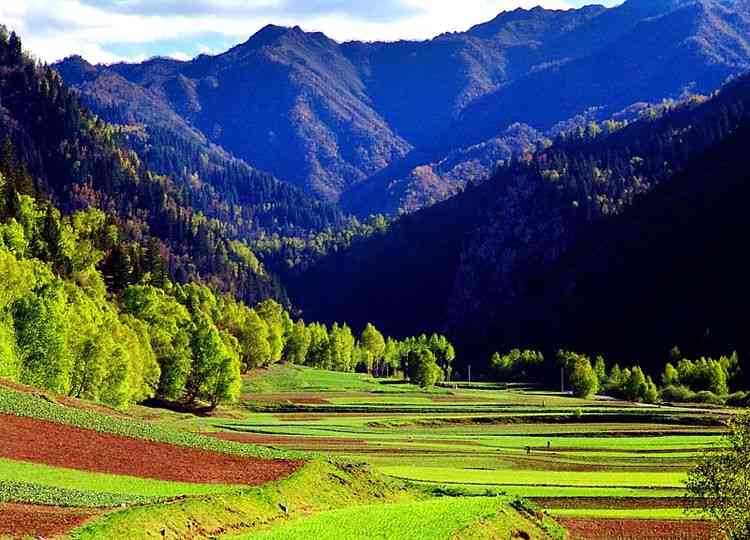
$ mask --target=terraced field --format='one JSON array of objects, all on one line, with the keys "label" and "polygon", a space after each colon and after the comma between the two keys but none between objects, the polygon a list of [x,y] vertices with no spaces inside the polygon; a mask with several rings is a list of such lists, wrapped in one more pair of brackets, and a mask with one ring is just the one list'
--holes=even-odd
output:
[{"label": "terraced field", "polygon": [[621,538],[708,538],[710,528],[685,511],[684,480],[698,453],[716,444],[722,433],[722,420],[731,410],[682,407],[646,407],[605,399],[586,401],[555,393],[502,385],[476,384],[436,389],[427,393],[405,384],[376,381],[365,376],[322,373],[300,368],[285,366],[254,374],[245,385],[243,413],[228,419],[199,420],[195,427],[219,439],[300,451],[323,452],[370,463],[379,471],[391,477],[411,482],[432,493],[521,496],[535,501],[570,527],[574,538],[598,538],[599,525]]},{"label": "terraced field", "polygon": [[[0,476],[0,537],[65,535],[70,538],[210,538],[219,536],[264,539],[393,537],[394,531],[413,531],[417,538],[565,538],[550,516],[568,528],[571,538],[674,539],[711,537],[711,527],[686,511],[682,485],[698,453],[716,444],[731,410],[678,407],[644,407],[606,399],[580,400],[564,395],[515,386],[467,384],[425,391],[396,381],[379,381],[363,375],[330,373],[284,365],[254,373],[246,381],[241,403],[208,418],[138,406],[124,413],[0,384]],[[513,499],[530,499],[538,508]]]},{"label": "terraced field", "polygon": [[231,441],[234,431],[216,431],[223,422],[245,422],[255,415],[243,406],[223,411],[216,417],[206,418],[140,407],[124,413],[0,382],[0,498],[0,538],[57,537],[75,539],[215,538],[253,531],[265,538],[279,534],[285,537],[336,537],[344,523],[353,533],[362,515],[368,516],[387,538],[399,526],[418,526],[432,538],[490,538],[518,533],[541,540],[563,538],[562,528],[548,518],[527,506],[507,498],[436,498],[363,465],[344,460],[331,460],[319,454]]}]

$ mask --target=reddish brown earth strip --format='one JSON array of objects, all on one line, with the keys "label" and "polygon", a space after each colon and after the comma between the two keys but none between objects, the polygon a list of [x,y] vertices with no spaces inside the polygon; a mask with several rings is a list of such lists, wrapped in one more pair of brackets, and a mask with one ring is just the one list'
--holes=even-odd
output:
[{"label": "reddish brown earth strip", "polygon": [[575,518],[556,518],[556,521],[569,530],[571,540],[711,540],[713,528],[710,523],[699,521],[660,520],[628,519],[597,519]]},{"label": "reddish brown earth strip", "polygon": [[67,533],[71,530],[82,525],[95,514],[84,510],[17,504],[0,504],[0,537],[9,536],[15,538],[40,537],[52,537]]},{"label": "reddish brown earth strip", "polygon": [[258,485],[287,476],[299,468],[303,462],[288,460],[267,460],[223,454],[167,444],[129,438],[23,417],[0,415],[0,457],[80,470],[193,483]]},{"label": "reddish brown earth strip", "polygon": [[694,506],[698,503],[682,498],[635,497],[540,497],[530,499],[534,502],[547,509],[616,509],[620,510],[680,508],[685,508],[689,506]]},{"label": "reddish brown earth strip", "polygon": [[249,433],[223,432],[217,432],[205,434],[224,440],[243,443],[259,445],[285,445],[297,447],[340,446],[359,446],[366,445],[367,441],[359,439],[352,439],[305,436],[289,436]]},{"label": "reddish brown earth strip", "polygon": [[319,405],[329,405],[330,401],[314,394],[307,394],[301,393],[299,394],[268,394],[256,395],[252,394],[242,397],[243,401],[260,402],[265,403],[269,402],[274,403],[287,403],[289,402],[302,405],[308,404]]}]

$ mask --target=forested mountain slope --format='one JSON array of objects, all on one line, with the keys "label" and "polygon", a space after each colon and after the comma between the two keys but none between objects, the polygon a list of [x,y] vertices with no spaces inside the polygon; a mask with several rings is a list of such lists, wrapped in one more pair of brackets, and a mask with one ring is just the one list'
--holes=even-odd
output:
[{"label": "forested mountain slope", "polygon": [[538,140],[506,129],[519,122],[542,135],[557,123],[585,113],[602,119],[637,102],[657,102],[689,92],[711,92],[728,78],[750,67],[750,0],[630,0],[610,10],[597,5],[563,12],[539,8],[502,13],[494,20],[461,33],[446,34],[423,42],[337,44],[322,34],[270,26],[224,54],[198,57],[189,63],[157,58],[137,65],[89,66],[73,58],[55,67],[82,92],[88,104],[115,120],[134,116],[126,95],[153,118],[149,123],[165,123],[184,136],[218,144],[236,156],[322,198],[337,201],[355,213],[410,211],[456,193],[465,183],[465,177],[486,178],[498,162],[533,149]]},{"label": "forested mountain slope", "polygon": [[[5,140],[1,161],[9,182],[19,193],[53,201],[65,213],[96,207],[104,212],[113,231],[113,239],[103,264],[113,277],[115,290],[121,290],[147,273],[160,282],[167,278],[182,282],[197,280],[210,283],[218,290],[231,292],[251,303],[271,296],[285,301],[285,294],[279,282],[263,268],[245,243],[235,239],[242,228],[274,223],[278,218],[264,209],[270,201],[256,207],[241,205],[239,201],[218,194],[216,188],[197,177],[186,178],[157,175],[127,143],[127,137],[141,136],[124,128],[116,128],[85,112],[54,70],[38,66],[22,52],[21,42],[15,34],[9,36],[1,29],[0,51],[0,140]],[[231,222],[214,219],[223,212],[232,216]],[[255,195],[247,192],[244,201]],[[279,184],[281,193],[288,188]],[[278,184],[270,178],[269,186]],[[159,152],[167,152],[166,144]]]},{"label": "forested mountain slope", "polygon": [[[291,284],[292,296],[311,314],[345,318],[355,323],[366,317],[390,332],[419,332],[422,327],[443,327],[465,353],[487,354],[490,350],[527,346],[553,350],[564,345],[585,350],[595,347],[614,356],[641,352],[644,361],[664,353],[679,340],[696,343],[707,329],[727,337],[721,345],[742,344],[728,315],[717,323],[722,329],[709,325],[714,310],[726,296],[694,295],[676,304],[670,293],[658,287],[658,277],[679,271],[680,264],[666,266],[668,255],[621,258],[618,239],[631,241],[630,253],[638,253],[636,239],[651,235],[646,209],[656,215],[665,204],[663,221],[657,221],[656,239],[638,249],[655,252],[671,243],[687,248],[685,255],[673,257],[684,267],[685,276],[717,276],[718,270],[702,273],[717,250],[708,239],[738,234],[721,215],[736,199],[723,198],[730,185],[740,195],[744,177],[737,148],[747,142],[745,126],[750,116],[750,76],[729,84],[710,100],[695,98],[673,109],[645,111],[641,120],[624,127],[610,123],[559,138],[552,147],[502,168],[492,180],[464,192],[450,200],[397,221],[388,233],[357,245],[348,252],[324,261]],[[673,313],[692,299],[697,305],[659,327],[665,332],[648,331],[650,339],[637,339],[645,314],[638,314],[638,306],[661,306],[654,313]],[[735,156],[717,176],[710,173],[716,155]],[[690,235],[699,230],[703,218],[714,221],[689,251]],[[692,223],[688,208],[697,201],[716,201],[717,209],[704,203],[697,207],[700,216]],[[742,285],[733,273],[727,272],[722,294]],[[592,339],[589,329],[594,327],[613,339]],[[327,283],[336,283],[324,296],[313,291]],[[658,275],[650,266],[657,259],[665,267]],[[611,278],[606,270],[611,263],[614,272]],[[604,311],[617,315],[601,316]]]}]

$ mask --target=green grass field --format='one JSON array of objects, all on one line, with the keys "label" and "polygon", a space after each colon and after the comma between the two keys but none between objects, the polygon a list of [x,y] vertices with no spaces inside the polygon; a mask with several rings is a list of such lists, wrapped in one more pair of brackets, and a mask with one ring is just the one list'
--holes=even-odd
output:
[{"label": "green grass field", "polygon": [[480,523],[489,528],[495,538],[510,537],[514,531],[522,530],[536,538],[556,538],[555,530],[543,531],[540,523],[532,523],[519,518],[519,514],[511,510],[506,500],[495,498],[478,498],[456,499],[447,498],[413,503],[376,505],[357,507],[323,513],[258,532],[236,537],[235,540],[338,540],[344,538],[352,540],[386,539],[397,538],[405,540],[440,540],[459,537],[469,537]]}]

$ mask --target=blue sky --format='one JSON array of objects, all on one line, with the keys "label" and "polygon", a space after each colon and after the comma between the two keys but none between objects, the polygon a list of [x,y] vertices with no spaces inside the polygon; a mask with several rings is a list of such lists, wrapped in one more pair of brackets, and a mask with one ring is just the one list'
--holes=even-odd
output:
[{"label": "blue sky", "polygon": [[502,11],[539,5],[556,9],[569,9],[589,3],[601,3],[609,6],[620,4],[621,0],[431,0],[0,0],[0,22],[20,32],[27,48],[39,58],[51,62],[72,54],[81,54],[91,62],[139,61],[157,55],[188,59],[202,53],[217,54],[244,40],[268,23],[290,26],[298,25],[309,31],[321,31],[340,42],[355,39],[367,40],[426,39],[447,31],[459,31],[492,18]]}]

